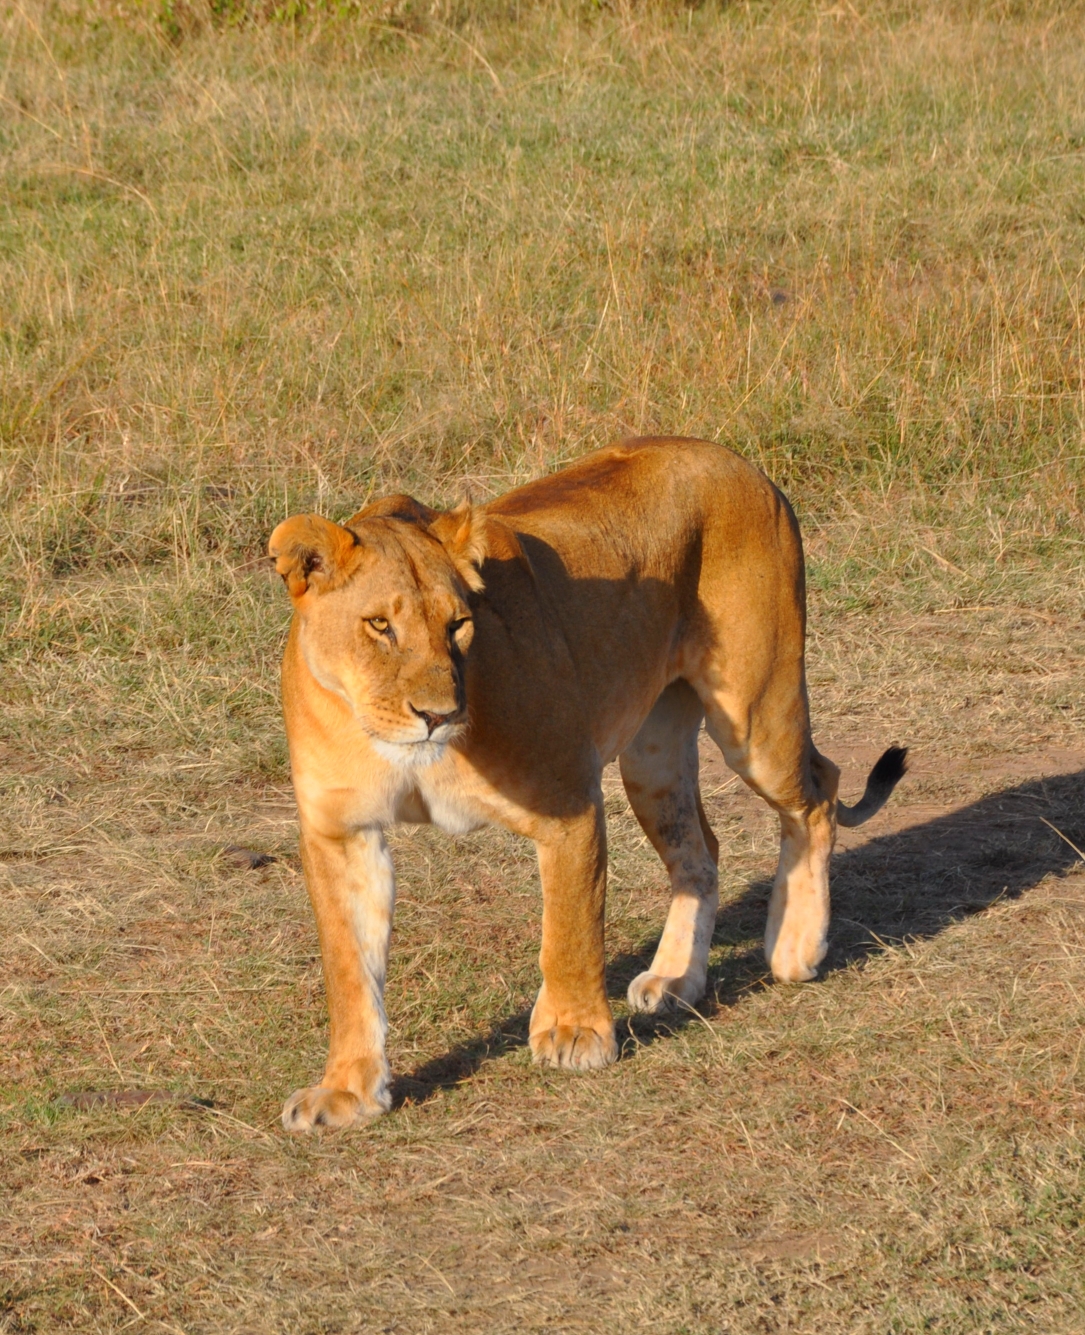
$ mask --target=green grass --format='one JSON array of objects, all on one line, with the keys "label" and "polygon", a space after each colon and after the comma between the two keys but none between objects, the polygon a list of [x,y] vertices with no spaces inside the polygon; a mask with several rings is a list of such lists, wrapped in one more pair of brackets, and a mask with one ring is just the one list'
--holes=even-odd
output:
[{"label": "green grass", "polygon": [[[491,6],[311,8],[289,23],[259,5],[21,3],[0,13],[0,672],[0,864],[5,930],[0,945],[0,1330],[377,1331],[954,1332],[1083,1328],[1081,865],[1059,834],[1085,849],[1083,470],[1085,459],[1085,26],[1078,6],[993,4]],[[503,833],[395,835],[401,889],[388,1000],[399,1109],[371,1130],[300,1144],[279,1133],[281,1099],[319,1072],[327,1037],[316,938],[300,875],[275,674],[289,609],[261,561],[270,528],[295,509],[349,514],[374,492],[407,488],[429,502],[489,496],[622,434],[660,430],[723,440],[784,484],[805,522],[811,586],[811,689],[819,741],[844,762],[848,796],[882,744],[911,743],[916,766],[869,843],[839,852],[830,972],[809,989],[768,988],[757,944],[775,845],[771,820],[711,766],[703,786],[723,846],[723,899],[703,1020],[625,1029],[626,1059],[596,1079],[568,1080],[530,1067],[522,1039],[536,981],[539,906],[531,850]],[[611,872],[608,949],[616,1005],[663,921],[664,879],[610,777]],[[72,1104],[78,1091],[129,1088],[213,1098],[215,1106]],[[276,855],[254,872],[220,856],[229,843]]]},{"label": "green grass", "polygon": [[53,4],[6,18],[4,207],[1,214],[5,481],[23,559],[64,571],[94,560],[164,560],[212,546],[255,555],[257,532],[295,503],[349,504],[370,489],[405,483],[444,498],[468,480],[483,493],[625,431],[673,430],[727,440],[811,495],[859,479],[878,487],[1002,482],[1010,496],[1039,488],[1065,523],[1077,518],[1085,395],[1082,366],[1085,99],[1078,12],[886,7],[821,16],[802,7],[629,13],[582,23],[545,8],[459,34],[436,22],[420,35],[348,22],[212,32],[172,46],[154,21],[88,20]]}]

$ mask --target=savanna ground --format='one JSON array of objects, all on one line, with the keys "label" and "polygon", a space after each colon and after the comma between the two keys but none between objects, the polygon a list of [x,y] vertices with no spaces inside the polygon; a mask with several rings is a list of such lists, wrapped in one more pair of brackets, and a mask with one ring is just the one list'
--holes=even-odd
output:
[{"label": "savanna ground", "polygon": [[[1085,456],[1085,17],[1079,5],[788,1],[706,8],[441,5],[279,16],[231,5],[16,1],[0,10],[0,464],[3,490],[2,851],[0,1330],[192,1332],[471,1331],[851,1332],[1085,1331],[1085,949],[1082,461]],[[776,844],[772,821],[706,750],[705,801],[723,844],[723,896],[709,994],[699,1014],[664,1026],[623,1020],[624,1060],[584,1079],[533,1069],[523,1042],[536,978],[539,906],[531,849],[500,833],[396,835],[401,890],[388,1001],[398,1109],[377,1125],[328,1139],[289,1140],[277,1123],[282,1098],[320,1072],[326,1024],[315,934],[300,875],[275,676],[288,607],[260,557],[273,522],[299,508],[341,515],[388,488],[440,503],[492,494],[625,433],[660,430],[714,437],[752,457],[788,490],[805,524],[811,581],[811,686],[819,744],[843,763],[848,797],[884,744],[909,743],[914,767],[886,814],[839,845],[832,951],[818,984],[771,987],[757,946]],[[612,779],[609,951],[615,1006],[651,951],[665,910],[665,880]]]}]

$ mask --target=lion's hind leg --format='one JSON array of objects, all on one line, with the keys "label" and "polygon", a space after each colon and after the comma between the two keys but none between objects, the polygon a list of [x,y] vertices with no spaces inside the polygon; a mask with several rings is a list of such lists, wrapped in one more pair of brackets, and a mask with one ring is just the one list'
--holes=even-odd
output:
[{"label": "lion's hind leg", "polygon": [[813,979],[827,948],[830,915],[829,864],[835,833],[835,809],[838,769],[816,751],[810,739],[805,693],[796,687],[777,703],[769,691],[758,708],[740,707],[736,700],[708,701],[707,730],[720,747],[730,767],[778,813],[781,829],[780,855],[769,904],[765,935],[765,956],[777,982],[799,982]]},{"label": "lion's hind leg", "polygon": [[633,1010],[654,1013],[696,1004],[705,989],[710,944],[718,905],[717,842],[705,819],[698,787],[697,737],[704,710],[694,690],[680,679],[662,693],[634,740],[619,758],[622,777],[633,812],[668,870],[672,887],[672,900],[666,923],[650,969],[635,977],[628,990],[628,1001]]}]

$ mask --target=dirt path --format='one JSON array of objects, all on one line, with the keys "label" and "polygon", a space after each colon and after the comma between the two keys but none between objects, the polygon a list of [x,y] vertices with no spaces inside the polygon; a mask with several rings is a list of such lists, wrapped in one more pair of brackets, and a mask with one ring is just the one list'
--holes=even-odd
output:
[{"label": "dirt path", "polygon": [[[960,918],[983,910],[1003,898],[1015,898],[1037,887],[1048,876],[1065,876],[1083,861],[1076,849],[1085,849],[1085,748],[1048,746],[1027,754],[989,754],[956,760],[921,750],[911,752],[909,772],[884,810],[862,827],[839,831],[832,872],[833,914],[827,972],[881,943],[933,936]],[[721,877],[726,885],[729,856],[727,831],[734,847],[751,851],[755,875],[721,911],[717,936],[734,940],[741,932],[757,933],[774,870],[778,839],[776,820],[770,809],[729,771],[713,744],[702,739],[702,786],[709,818],[722,837]],[[841,766],[843,795],[854,802],[880,749],[867,742],[832,736],[819,740],[820,748]]]},{"label": "dirt path", "polygon": [[[885,808],[866,825],[837,831],[836,853],[859,848],[875,840],[970,810],[980,798],[1048,782],[1085,774],[1085,747],[1047,747],[1028,754],[990,754],[982,758],[953,759],[912,748],[909,753],[908,773]],[[775,824],[764,803],[733,775],[712,742],[703,734],[700,750],[702,792],[715,794],[716,809],[740,817],[751,833],[761,837],[767,824],[774,832]],[[859,739],[831,736],[818,739],[818,748],[841,768],[841,796],[851,803],[859,798],[866,775],[884,749]],[[983,837],[985,827],[982,813],[975,813],[973,837]],[[962,821],[962,836],[968,828]]]}]

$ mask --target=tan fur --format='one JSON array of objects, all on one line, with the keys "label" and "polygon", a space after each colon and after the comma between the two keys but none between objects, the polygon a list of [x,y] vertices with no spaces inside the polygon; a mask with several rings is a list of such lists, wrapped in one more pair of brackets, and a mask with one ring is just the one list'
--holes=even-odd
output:
[{"label": "tan fur", "polygon": [[724,448],[700,441],[653,439],[628,441],[480,507],[438,513],[404,496],[370,506],[342,526],[312,515],[286,520],[271,537],[270,550],[294,600],[295,613],[283,664],[283,695],[307,883],[319,930],[331,1020],[330,1053],[321,1084],[293,1094],[282,1115],[289,1130],[344,1126],[390,1107],[383,990],[394,903],[394,874],[382,830],[395,820],[428,821],[456,832],[494,821],[536,842],[543,892],[542,986],[529,1025],[535,1060],[580,1071],[611,1064],[618,1053],[603,972],[606,842],[600,781],[603,766],[618,757],[630,805],[670,873],[674,899],[652,967],[630,984],[629,1004],[645,1012],[696,1003],[704,990],[717,902],[717,843],[704,817],[697,779],[697,734],[703,719],[733,769],[779,812],[783,840],[766,930],[766,951],[774,976],[785,983],[812,978],[825,952],[829,913],[828,866],[835,830],[838,770],[812,746],[804,674],[804,572],[798,527],[785,499],[760,472]]}]

